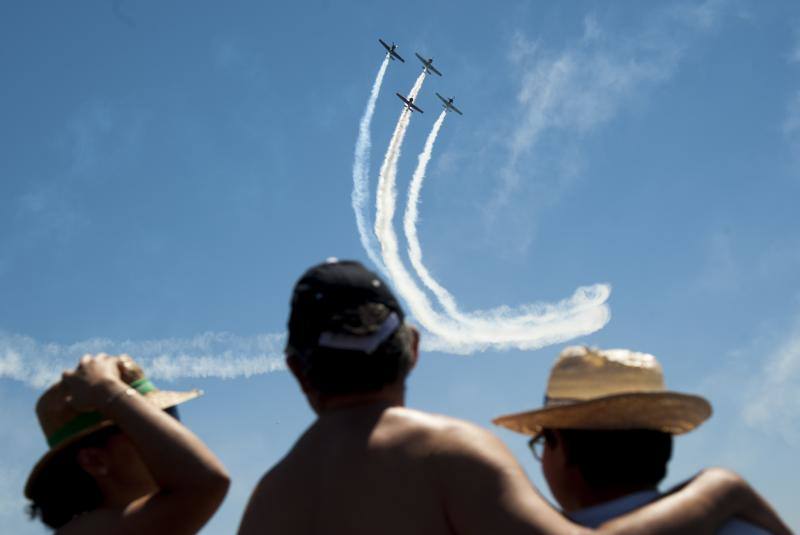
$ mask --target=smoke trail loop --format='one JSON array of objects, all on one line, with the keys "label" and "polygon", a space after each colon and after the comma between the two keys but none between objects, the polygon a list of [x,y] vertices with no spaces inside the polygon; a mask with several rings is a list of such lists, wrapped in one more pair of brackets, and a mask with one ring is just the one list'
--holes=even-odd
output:
[{"label": "smoke trail loop", "polygon": [[[408,243],[408,253],[412,266],[422,282],[435,296],[448,316],[473,328],[485,330],[507,329],[512,326],[521,327],[537,325],[552,319],[554,315],[541,306],[524,305],[515,309],[505,306],[485,311],[475,311],[468,314],[461,311],[451,293],[438,283],[423,263],[422,252],[417,233],[418,209],[420,195],[428,164],[431,158],[434,145],[448,111],[443,110],[429,133],[423,150],[418,157],[418,164],[415,170],[410,184],[404,220],[404,230]],[[604,287],[579,288],[572,310],[594,306],[596,301],[592,305],[588,303],[605,294]]]},{"label": "smoke trail loop", "polygon": [[[379,175],[376,203],[375,233],[380,244],[383,261],[390,279],[408,304],[415,319],[434,336],[427,338],[426,348],[461,353],[466,353],[493,348],[501,349],[513,347],[531,349],[567,340],[579,335],[593,332],[605,325],[610,317],[606,303],[610,290],[609,286],[601,285],[577,289],[573,296],[556,304],[532,304],[517,308],[518,315],[509,307],[499,307],[490,311],[467,314],[461,312],[451,294],[435,281],[423,264],[421,250],[416,234],[417,206],[423,180],[436,137],[440,131],[445,115],[441,114],[429,135],[410,186],[404,226],[409,243],[409,254],[415,269],[427,287],[433,291],[445,310],[445,315],[438,313],[433,307],[424,291],[418,286],[403,264],[399,254],[398,242],[393,226],[396,201],[396,174],[403,141],[412,115],[406,109],[401,114],[387,149]],[[418,78],[408,97],[417,96],[424,80],[424,72]]]}]

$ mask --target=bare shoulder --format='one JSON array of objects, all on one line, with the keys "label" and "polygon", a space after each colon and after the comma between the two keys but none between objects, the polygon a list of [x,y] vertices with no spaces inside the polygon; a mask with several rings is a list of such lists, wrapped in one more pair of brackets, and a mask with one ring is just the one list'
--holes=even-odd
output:
[{"label": "bare shoulder", "polygon": [[290,477],[293,471],[291,467],[293,462],[290,454],[275,465],[262,476],[255,488],[252,495],[251,501],[268,499],[273,502],[275,498],[285,494],[289,487],[296,478]]},{"label": "bare shoulder", "polygon": [[472,423],[444,416],[417,413],[406,416],[416,422],[417,431],[424,435],[428,450],[426,471],[443,505],[450,525],[455,533],[468,534],[501,533],[505,534],[562,533],[572,528],[539,497],[519,464],[505,445],[490,431]]},{"label": "bare shoulder", "polygon": [[291,477],[293,472],[291,466],[293,462],[290,454],[269,470],[260,480],[253,491],[243,515],[238,534],[262,533],[285,526],[292,512],[298,505],[297,497],[293,489],[300,478]]},{"label": "bare shoulder", "polygon": [[468,432],[483,431],[488,433],[488,431],[472,423],[449,416],[433,413],[421,411],[405,407],[395,407],[386,411],[386,417],[390,420],[402,421],[411,429],[437,434],[437,433],[449,431],[459,431]]},{"label": "bare shoulder", "polygon": [[475,424],[448,416],[402,408],[400,409],[393,409],[392,414],[404,419],[408,423],[409,431],[421,435],[429,445],[435,446],[437,450],[448,451],[457,451],[477,453],[483,452],[486,448],[493,449],[499,448],[505,451],[505,447],[499,439],[488,430]]},{"label": "bare shoulder", "polygon": [[402,420],[401,428],[409,443],[415,444],[428,459],[432,463],[448,471],[453,462],[462,462],[472,466],[491,465],[497,468],[502,468],[507,466],[518,467],[516,460],[501,440],[488,430],[472,423],[452,417],[403,408],[393,409],[387,417]]}]

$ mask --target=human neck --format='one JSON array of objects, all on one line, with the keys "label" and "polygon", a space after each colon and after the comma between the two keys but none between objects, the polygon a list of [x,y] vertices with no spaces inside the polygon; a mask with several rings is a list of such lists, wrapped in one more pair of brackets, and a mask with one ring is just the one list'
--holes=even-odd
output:
[{"label": "human neck", "polygon": [[568,502],[561,504],[565,512],[571,512],[598,505],[621,498],[637,492],[649,490],[658,490],[653,486],[634,485],[628,486],[604,487],[591,487],[585,484],[576,486]]},{"label": "human neck", "polygon": [[331,396],[319,396],[315,401],[314,408],[320,417],[342,412],[370,412],[374,409],[384,409],[389,407],[405,405],[405,388],[401,385],[390,385],[378,391],[366,393]]}]

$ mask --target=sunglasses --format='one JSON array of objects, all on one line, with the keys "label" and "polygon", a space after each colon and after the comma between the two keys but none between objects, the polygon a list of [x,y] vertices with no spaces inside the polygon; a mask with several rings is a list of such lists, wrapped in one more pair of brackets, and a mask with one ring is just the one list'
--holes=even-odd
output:
[{"label": "sunglasses", "polygon": [[556,443],[556,435],[551,431],[545,429],[533,436],[528,442],[528,446],[536,460],[542,461],[544,449],[547,445],[554,447]]}]

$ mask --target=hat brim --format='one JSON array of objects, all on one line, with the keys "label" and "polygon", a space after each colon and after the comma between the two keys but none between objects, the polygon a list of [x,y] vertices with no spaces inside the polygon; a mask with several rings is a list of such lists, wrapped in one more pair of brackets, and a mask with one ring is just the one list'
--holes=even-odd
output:
[{"label": "hat brim", "polygon": [[634,429],[651,429],[675,435],[686,433],[694,429],[711,416],[712,410],[710,403],[700,396],[675,392],[641,392],[619,394],[529,411],[499,416],[491,421],[495,424],[525,435],[536,435],[546,428],[555,429],[617,430]]},{"label": "hat brim", "polygon": [[[24,494],[28,499],[32,499],[32,492],[36,485],[36,481],[41,477],[51,463],[56,459],[59,454],[72,445],[91,434],[114,425],[112,420],[104,420],[71,436],[51,449],[36,463],[29,476],[24,489]],[[142,395],[159,409],[167,409],[203,395],[202,391],[198,390],[184,391],[175,391],[155,390]]]}]

